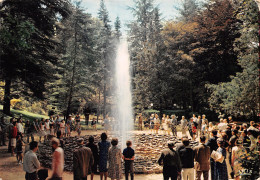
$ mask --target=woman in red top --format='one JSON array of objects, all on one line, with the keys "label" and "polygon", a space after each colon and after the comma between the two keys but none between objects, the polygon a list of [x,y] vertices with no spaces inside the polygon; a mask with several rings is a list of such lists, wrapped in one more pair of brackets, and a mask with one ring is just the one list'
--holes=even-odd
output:
[{"label": "woman in red top", "polygon": [[12,123],[14,124],[14,127],[12,128],[11,135],[11,155],[14,156],[14,151],[16,144],[17,130],[17,122]]},{"label": "woman in red top", "polygon": [[192,123],[192,132],[193,136],[192,139],[195,140],[196,136],[195,138],[197,130],[197,129],[194,123]]}]

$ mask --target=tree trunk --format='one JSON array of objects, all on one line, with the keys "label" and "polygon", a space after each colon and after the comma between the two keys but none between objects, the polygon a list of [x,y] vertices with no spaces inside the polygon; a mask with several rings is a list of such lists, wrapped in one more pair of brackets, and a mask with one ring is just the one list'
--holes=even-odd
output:
[{"label": "tree trunk", "polygon": [[103,96],[104,94],[104,108],[103,111],[104,109],[103,113],[104,111],[103,115],[105,118],[106,114],[106,81],[104,84]]},{"label": "tree trunk", "polygon": [[66,114],[66,123],[69,116],[71,110],[71,106],[73,94],[73,90],[75,77],[76,66],[77,50],[77,30],[76,26],[77,24],[77,20],[76,20],[74,28],[74,39],[75,43],[74,41],[74,51],[73,66],[71,81],[70,85],[69,96],[68,104]]},{"label": "tree trunk", "polygon": [[5,85],[4,100],[3,113],[7,115],[11,115],[10,110],[10,101],[11,99],[10,94],[11,82],[11,78],[7,77],[5,80]]},{"label": "tree trunk", "polygon": [[101,110],[101,97],[100,99],[101,94],[101,90],[99,88],[99,98],[97,99],[99,99],[98,103],[97,114],[97,124],[99,120],[99,119],[101,112],[100,114]]}]

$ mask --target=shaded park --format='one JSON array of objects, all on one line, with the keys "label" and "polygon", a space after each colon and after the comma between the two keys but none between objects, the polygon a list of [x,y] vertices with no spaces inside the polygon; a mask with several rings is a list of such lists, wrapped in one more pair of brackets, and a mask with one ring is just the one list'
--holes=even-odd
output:
[{"label": "shaded park", "polygon": [[[92,1],[86,0],[37,0],[0,0],[0,121],[1,156],[5,161],[0,168],[11,168],[15,158],[9,158],[7,152],[12,154],[27,151],[30,142],[38,141],[39,150],[35,151],[43,168],[53,169],[52,164],[55,149],[52,145],[56,143],[59,151],[64,152],[64,171],[73,171],[73,154],[85,144],[89,142],[90,135],[94,136],[97,145],[103,142],[100,138],[104,131],[108,136],[109,152],[113,149],[121,152],[129,139],[135,152],[134,159],[122,157],[124,162],[134,161],[134,172],[146,174],[158,173],[162,179],[164,164],[157,159],[163,159],[164,149],[170,149],[179,153],[178,144],[185,144],[195,152],[197,147],[204,143],[210,147],[210,152],[219,150],[225,158],[226,165],[215,166],[227,169],[229,179],[255,179],[259,177],[259,148],[259,48],[259,14],[258,1],[250,0],[185,0],[173,2],[154,0],[113,1],[109,0]],[[211,180],[218,176],[222,176],[224,171],[214,171],[213,158],[209,156],[211,163],[205,171],[209,171]],[[185,166],[183,162],[173,168],[176,175],[184,177]],[[202,170],[195,170],[199,161],[195,157],[191,160],[193,176],[199,176]],[[216,136],[219,140],[214,150],[209,142]],[[121,176],[124,171],[124,163],[119,163],[120,170],[113,173]],[[107,173],[100,171],[101,164],[97,164],[98,171],[92,169],[93,174]],[[158,175],[146,175],[137,178],[158,178]],[[243,168],[238,172],[235,165],[238,161]],[[241,159],[237,158],[236,153],[240,153]],[[64,173],[72,179],[72,174]],[[14,168],[10,174],[15,174]]]}]

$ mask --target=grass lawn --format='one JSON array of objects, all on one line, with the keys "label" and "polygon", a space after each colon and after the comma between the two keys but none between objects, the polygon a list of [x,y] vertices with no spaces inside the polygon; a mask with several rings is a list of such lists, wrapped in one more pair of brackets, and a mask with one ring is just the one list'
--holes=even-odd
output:
[{"label": "grass lawn", "polygon": [[[21,116],[19,115],[22,114],[23,118],[23,119],[28,120],[39,119],[44,118],[48,118],[48,116],[44,115],[37,114],[33,113],[23,110],[19,110],[11,109],[11,112],[12,116],[17,117]],[[2,113],[3,109],[3,105],[0,105],[0,113]]]}]

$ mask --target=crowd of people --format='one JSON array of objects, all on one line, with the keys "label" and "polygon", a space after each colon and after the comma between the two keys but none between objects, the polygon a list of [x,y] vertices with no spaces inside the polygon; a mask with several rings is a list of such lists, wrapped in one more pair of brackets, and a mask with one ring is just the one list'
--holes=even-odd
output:
[{"label": "crowd of people", "polygon": [[[122,166],[121,159],[125,160],[124,161],[125,171],[125,179],[128,180],[129,174],[130,173],[131,180],[135,179],[134,178],[134,173],[133,164],[135,156],[135,151],[131,148],[132,144],[131,140],[126,142],[126,147],[121,153],[121,149],[118,146],[118,138],[112,138],[111,142],[107,140],[107,134],[102,132],[101,137],[101,141],[97,144],[94,143],[94,137],[92,136],[89,137],[88,143],[84,142],[84,138],[78,138],[77,142],[79,146],[74,150],[73,155],[73,176],[74,180],[87,180],[87,176],[91,173],[91,180],[93,180],[95,174],[99,171],[101,180],[104,178],[106,180],[108,177],[112,179],[123,179],[122,170]],[[25,172],[25,180],[35,180],[45,178],[49,176],[41,173],[38,173],[45,169],[38,170],[42,167],[41,166],[36,154],[38,147],[38,142],[32,141],[30,144],[30,150],[25,153],[23,168]],[[59,139],[55,137],[51,139],[51,145],[53,150],[52,167],[52,174],[50,180],[61,180],[63,175],[64,163],[64,153],[63,148],[59,147],[60,143]],[[44,177],[37,177],[42,176]]]},{"label": "crowd of people", "polygon": [[[158,159],[158,163],[163,166],[163,176],[165,180],[170,179],[176,179],[179,177],[184,180],[201,179],[202,174],[205,180],[210,178],[213,180],[226,180],[230,178],[240,179],[241,176],[246,168],[242,163],[241,158],[251,152],[257,152],[256,155],[259,155],[259,125],[252,121],[248,124],[244,123],[241,126],[233,122],[232,117],[226,119],[220,118],[218,123],[209,122],[204,115],[196,117],[194,114],[188,121],[183,115],[179,121],[175,115],[169,116],[163,115],[160,121],[158,114],[152,114],[148,122],[144,122],[144,127],[150,128],[153,133],[158,133],[161,131],[170,135],[177,136],[178,126],[182,136],[182,143],[168,142],[168,148],[163,150]],[[18,164],[23,163],[23,168],[26,173],[25,178],[28,180],[36,180],[38,175],[42,175],[47,177],[43,170],[39,170],[40,166],[36,153],[38,149],[38,142],[33,138],[36,132],[39,136],[39,143],[42,139],[45,141],[48,135],[52,135],[51,143],[53,151],[52,170],[52,174],[51,179],[62,179],[64,164],[64,153],[61,144],[64,137],[70,136],[71,131],[76,130],[80,136],[80,119],[77,114],[73,121],[71,115],[68,119],[66,123],[56,115],[56,120],[52,116],[48,119],[37,120],[23,124],[21,117],[16,120],[12,118],[8,127],[2,117],[0,122],[1,132],[5,129],[8,131],[9,145],[10,151],[14,156],[14,150],[16,149]],[[101,180],[109,178],[114,179],[122,179],[122,160],[123,158],[125,169],[125,179],[129,178],[134,179],[134,165],[135,151],[131,148],[132,142],[127,140],[126,147],[122,152],[118,145],[118,138],[113,138],[108,142],[106,133],[101,133],[101,141],[96,144],[93,136],[90,136],[88,142],[84,142],[83,138],[78,137],[77,141],[79,148],[75,149],[73,153],[73,172],[75,180],[80,180],[87,179],[88,174],[91,174],[91,180],[99,172]],[[30,150],[23,154],[23,143],[25,143],[25,136],[28,144],[30,142]],[[192,148],[190,145],[190,139],[200,141],[199,145]],[[5,133],[1,133],[1,145],[5,145]],[[211,173],[209,176],[209,169]]]}]

